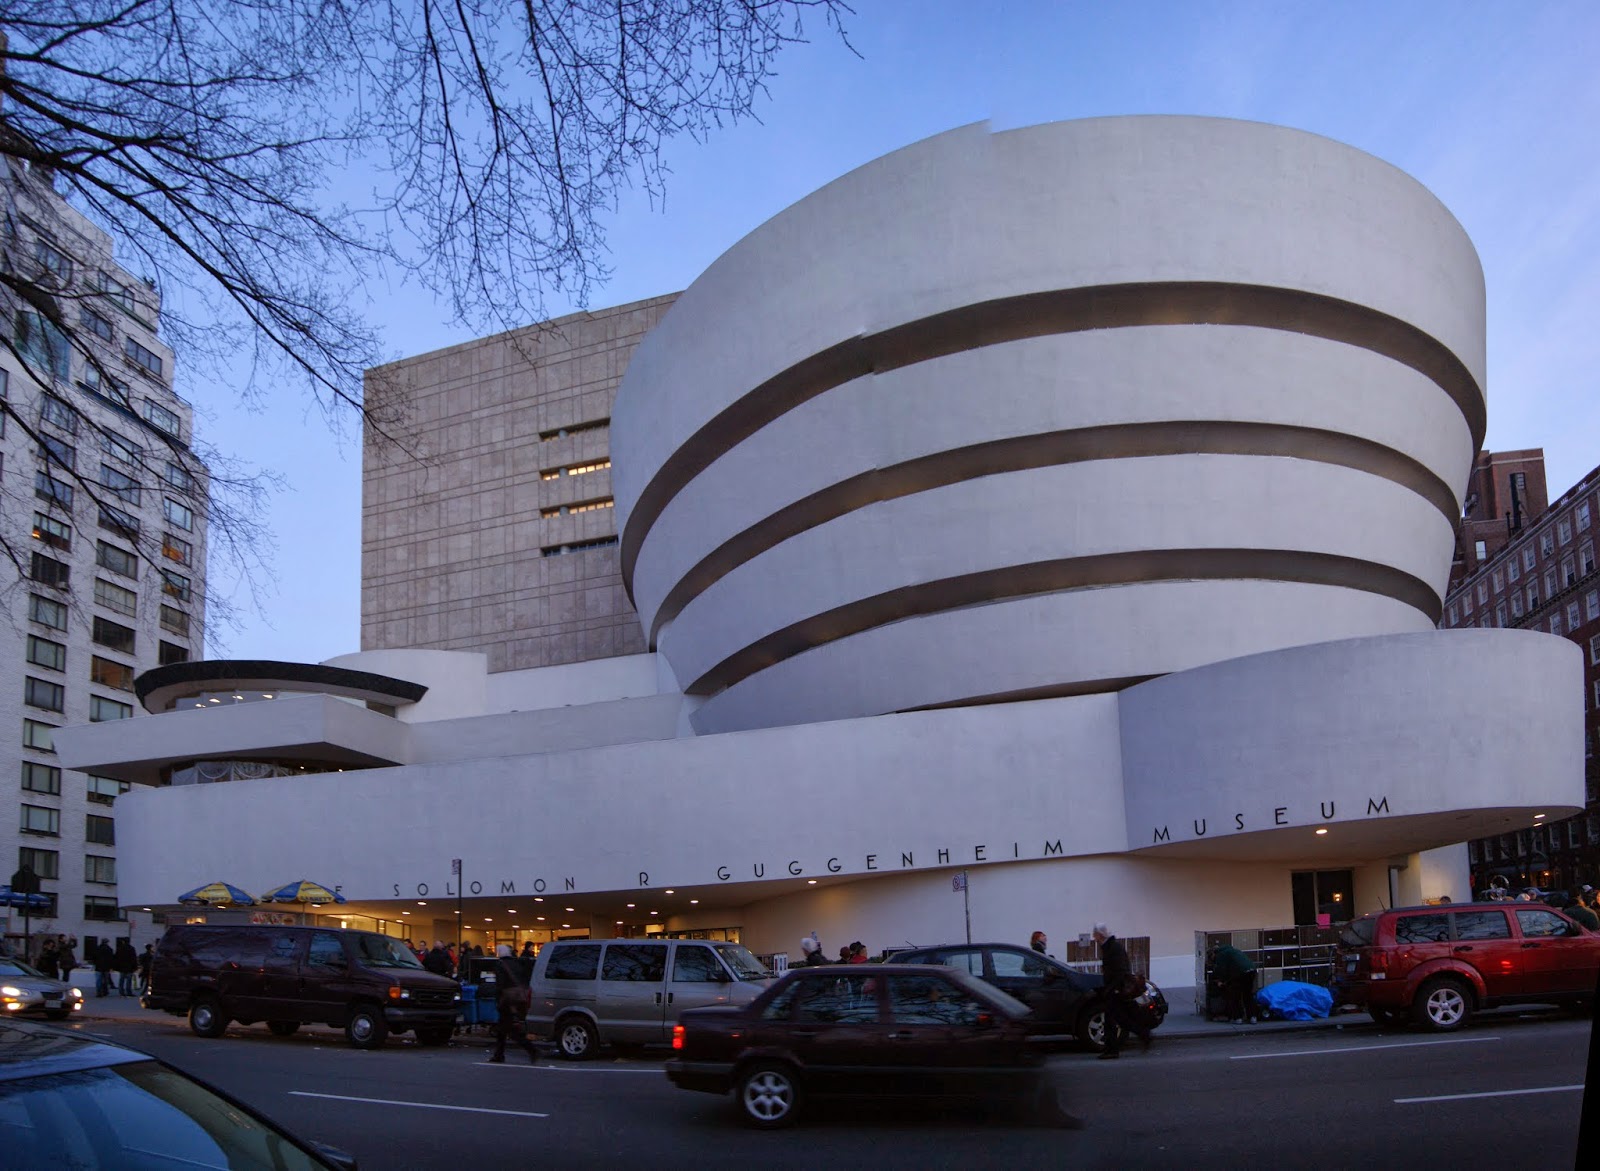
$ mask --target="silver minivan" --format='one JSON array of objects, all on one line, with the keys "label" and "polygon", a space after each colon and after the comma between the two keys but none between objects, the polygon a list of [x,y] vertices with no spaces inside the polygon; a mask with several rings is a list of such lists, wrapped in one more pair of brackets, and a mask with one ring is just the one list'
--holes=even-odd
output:
[{"label": "silver minivan", "polygon": [[562,1057],[577,1061],[592,1056],[601,1043],[648,1045],[669,1043],[678,1013],[688,1008],[719,1004],[743,1005],[755,999],[775,977],[741,944],[695,940],[619,939],[555,941],[543,947],[536,962],[527,1027],[536,1036],[554,1040]]}]

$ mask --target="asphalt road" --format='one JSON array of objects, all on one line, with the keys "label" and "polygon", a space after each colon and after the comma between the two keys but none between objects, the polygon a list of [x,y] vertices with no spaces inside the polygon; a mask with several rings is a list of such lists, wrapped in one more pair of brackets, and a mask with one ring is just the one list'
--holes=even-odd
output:
[{"label": "asphalt road", "polygon": [[301,1134],[355,1153],[363,1168],[619,1167],[757,1169],[851,1165],[894,1168],[982,1167],[1310,1169],[1375,1165],[1516,1167],[1520,1171],[1573,1168],[1591,1022],[1550,1015],[1483,1019],[1465,1032],[1444,1036],[1372,1027],[1161,1041],[1148,1053],[1129,1051],[1116,1063],[1068,1052],[1052,1058],[1052,1069],[1072,1109],[1088,1121],[1081,1132],[1021,1126],[950,1108],[848,1104],[815,1109],[794,1130],[765,1134],[743,1128],[724,1099],[677,1090],[666,1081],[657,1055],[572,1064],[511,1054],[504,1065],[486,1065],[487,1042],[461,1037],[444,1049],[421,1049],[402,1039],[377,1052],[352,1051],[337,1032],[309,1028],[286,1040],[236,1026],[216,1041],[193,1037],[179,1018],[79,1022],[74,1028],[133,1044],[220,1086]]}]

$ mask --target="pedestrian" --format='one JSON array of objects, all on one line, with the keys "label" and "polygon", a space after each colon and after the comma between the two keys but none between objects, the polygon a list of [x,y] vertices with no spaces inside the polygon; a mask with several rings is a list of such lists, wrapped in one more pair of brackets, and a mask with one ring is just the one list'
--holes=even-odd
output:
[{"label": "pedestrian", "polygon": [[154,943],[147,943],[139,957],[138,968],[140,983],[140,996],[149,992],[150,980],[154,957]]},{"label": "pedestrian", "polygon": [[59,977],[63,982],[69,982],[73,971],[78,965],[75,949],[77,940],[75,936],[58,936],[57,958]]},{"label": "pedestrian", "polygon": [[115,959],[113,949],[108,941],[101,939],[92,947],[93,957],[92,963],[96,976],[96,996],[101,999],[111,993],[111,976]]},{"label": "pedestrian", "polygon": [[1565,910],[1569,916],[1589,931],[1600,931],[1600,918],[1585,902],[1585,893],[1582,888],[1573,887],[1570,906]]},{"label": "pedestrian", "polygon": [[1218,943],[1212,949],[1212,975],[1221,988],[1225,999],[1228,1020],[1237,1023],[1259,1023],[1259,1008],[1255,996],[1256,968],[1252,960],[1243,952],[1229,944]]},{"label": "pedestrian", "polygon": [[51,979],[57,979],[58,967],[57,944],[55,940],[47,936],[42,942],[35,964],[44,976]]},{"label": "pedestrian", "polygon": [[536,958],[536,950],[533,942],[530,940],[525,942],[519,958],[532,963]]},{"label": "pedestrian", "polygon": [[496,1046],[489,1062],[504,1063],[507,1038],[514,1038],[529,1056],[531,1062],[537,1063],[538,1051],[527,1035],[525,1021],[531,1001],[530,986],[532,971],[529,961],[513,954],[510,945],[500,944],[496,946],[495,977],[497,996]]},{"label": "pedestrian", "polygon": [[1135,1019],[1132,1000],[1142,991],[1142,984],[1134,976],[1126,949],[1121,940],[1111,934],[1103,922],[1093,926],[1093,937],[1099,945],[1103,983],[1106,996],[1106,1015],[1105,1046],[1100,1059],[1117,1059],[1124,1034],[1131,1032],[1138,1036],[1143,1048],[1148,1049],[1151,1043],[1150,1030]]},{"label": "pedestrian", "polygon": [[1030,946],[1033,951],[1042,954],[1048,954],[1046,950],[1047,944],[1047,937],[1045,932],[1041,930],[1035,930],[1032,934],[1030,941]]},{"label": "pedestrian", "polygon": [[117,975],[117,990],[119,996],[126,997],[134,995],[132,983],[134,974],[138,967],[138,957],[127,937],[117,939],[113,955],[113,969]]},{"label": "pedestrian", "polygon": [[452,974],[453,964],[442,940],[436,940],[432,948],[427,953],[422,962],[424,968],[430,972],[448,977]]},{"label": "pedestrian", "polygon": [[803,966],[826,966],[829,962],[826,957],[822,954],[820,942],[814,933],[802,938],[801,947],[804,955]]},{"label": "pedestrian", "polygon": [[847,945],[840,948],[837,963],[842,964],[846,964],[850,963],[851,952],[850,947]]},{"label": "pedestrian", "polygon": [[869,962],[869,957],[864,944],[860,941],[854,941],[849,947],[849,957],[847,962],[851,964],[863,964]]}]

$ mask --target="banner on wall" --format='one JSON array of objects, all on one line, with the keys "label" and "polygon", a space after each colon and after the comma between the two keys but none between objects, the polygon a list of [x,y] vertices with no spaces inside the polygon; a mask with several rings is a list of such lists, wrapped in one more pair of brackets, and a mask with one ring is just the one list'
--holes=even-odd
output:
[{"label": "banner on wall", "polygon": [[289,912],[267,911],[255,911],[251,914],[250,923],[260,925],[295,925],[299,919],[299,914]]}]

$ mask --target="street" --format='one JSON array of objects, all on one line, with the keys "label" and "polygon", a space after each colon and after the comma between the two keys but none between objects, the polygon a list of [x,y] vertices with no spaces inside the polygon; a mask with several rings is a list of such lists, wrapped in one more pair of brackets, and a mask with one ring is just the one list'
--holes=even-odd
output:
[{"label": "street", "polygon": [[152,1015],[127,1020],[90,1019],[71,1026],[144,1049],[222,1087],[303,1135],[342,1147],[368,1169],[532,1165],[581,1168],[644,1162],[657,1167],[794,1167],[859,1163],[893,1168],[978,1166],[1116,1168],[1346,1168],[1377,1158],[1438,1165],[1451,1161],[1565,1171],[1573,1166],[1591,1022],[1549,1013],[1487,1016],[1467,1031],[1447,1036],[1378,1028],[1352,1016],[1344,1028],[1161,1040],[1146,1054],[1135,1048],[1114,1064],[1071,1051],[1052,1056],[1051,1067],[1070,1107],[1088,1121],[1082,1132],[991,1122],[970,1111],[854,1103],[818,1106],[791,1132],[758,1133],[741,1126],[727,1100],[675,1089],[661,1071],[662,1052],[573,1064],[509,1053],[505,1065],[486,1064],[490,1042],[481,1035],[459,1037],[446,1049],[423,1049],[401,1039],[376,1052],[353,1051],[336,1031],[308,1027],[289,1039],[235,1026],[221,1040],[195,1038],[180,1018]]}]

